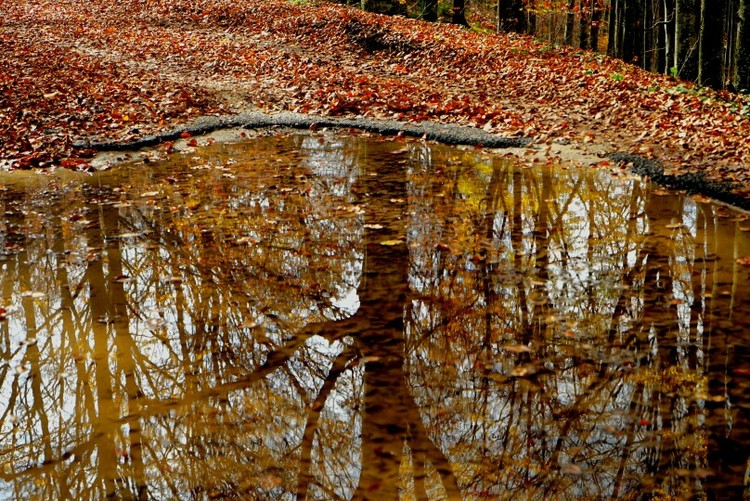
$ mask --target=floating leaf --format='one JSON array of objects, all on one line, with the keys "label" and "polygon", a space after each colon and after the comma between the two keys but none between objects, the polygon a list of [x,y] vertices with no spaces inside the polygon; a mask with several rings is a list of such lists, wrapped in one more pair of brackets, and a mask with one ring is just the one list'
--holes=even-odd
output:
[{"label": "floating leaf", "polygon": [[502,349],[509,352],[514,353],[530,353],[532,350],[528,346],[520,344],[517,344],[513,345],[506,345],[502,346]]},{"label": "floating leaf", "polygon": [[526,364],[521,366],[515,367],[509,374],[510,376],[515,377],[523,377],[534,374],[537,372],[536,366],[532,364]]},{"label": "floating leaf", "polygon": [[567,463],[560,466],[560,473],[568,475],[581,475],[583,472],[581,467],[575,464]]}]

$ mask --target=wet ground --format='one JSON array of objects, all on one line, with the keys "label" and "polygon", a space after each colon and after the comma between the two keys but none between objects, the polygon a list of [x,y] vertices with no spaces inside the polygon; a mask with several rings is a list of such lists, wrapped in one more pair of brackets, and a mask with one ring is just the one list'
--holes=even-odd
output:
[{"label": "wet ground", "polygon": [[462,499],[742,498],[746,491],[750,435],[750,294],[750,216],[707,201],[663,190],[622,173],[548,165],[533,167],[481,151],[360,135],[315,133],[256,138],[195,148],[146,164],[139,160],[91,176],[7,175],[0,183],[0,497],[14,499],[224,499]]}]

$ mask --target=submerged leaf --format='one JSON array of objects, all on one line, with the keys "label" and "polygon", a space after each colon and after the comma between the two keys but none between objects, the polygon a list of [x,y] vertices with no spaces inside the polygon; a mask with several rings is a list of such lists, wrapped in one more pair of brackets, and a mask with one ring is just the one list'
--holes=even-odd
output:
[{"label": "submerged leaf", "polygon": [[393,246],[398,245],[404,243],[404,240],[398,239],[392,239],[390,240],[385,240],[380,242],[379,241],[380,245],[387,246]]}]

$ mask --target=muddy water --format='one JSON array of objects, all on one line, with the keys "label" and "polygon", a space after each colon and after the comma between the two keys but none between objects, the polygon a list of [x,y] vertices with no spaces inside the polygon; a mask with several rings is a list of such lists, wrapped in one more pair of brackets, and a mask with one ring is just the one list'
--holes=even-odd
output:
[{"label": "muddy water", "polygon": [[204,147],[145,165],[139,161],[79,180],[44,176],[4,178],[0,199],[0,497],[20,499],[214,499],[422,499],[596,499],[667,495],[676,498],[741,498],[746,491],[750,434],[750,269],[741,260],[750,254],[750,221],[746,215],[681,194],[667,193],[624,175],[554,166],[531,167],[476,151],[348,135],[292,135]]}]

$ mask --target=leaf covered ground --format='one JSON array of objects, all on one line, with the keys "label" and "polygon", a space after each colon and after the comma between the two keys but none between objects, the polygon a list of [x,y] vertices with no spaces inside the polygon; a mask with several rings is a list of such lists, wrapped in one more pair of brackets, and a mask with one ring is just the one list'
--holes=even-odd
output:
[{"label": "leaf covered ground", "polygon": [[74,149],[73,142],[83,139],[132,140],[202,116],[252,110],[275,111],[285,110],[324,115],[373,117],[414,121],[428,120],[476,126],[501,135],[529,137],[540,145],[571,142],[596,153],[625,151],[660,160],[671,173],[702,172],[712,181],[737,183],[736,195],[750,198],[750,99],[706,90],[668,77],[652,74],[598,54],[553,47],[526,36],[481,34],[458,27],[369,14],[347,7],[324,3],[293,4],[285,0],[118,0],[0,0],[0,158],[5,168],[82,167],[93,151]]}]

